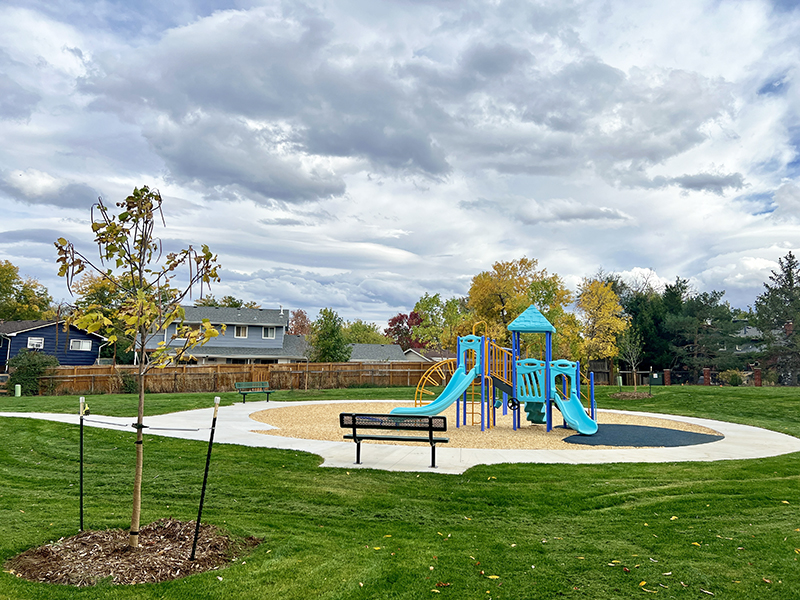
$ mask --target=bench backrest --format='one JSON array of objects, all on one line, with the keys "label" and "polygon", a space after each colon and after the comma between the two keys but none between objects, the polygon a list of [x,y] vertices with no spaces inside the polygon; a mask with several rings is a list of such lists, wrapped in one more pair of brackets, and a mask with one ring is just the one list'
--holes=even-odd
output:
[{"label": "bench backrest", "polygon": [[446,416],[426,416],[383,414],[340,413],[340,427],[345,428],[383,429],[421,431],[447,431]]},{"label": "bench backrest", "polygon": [[263,388],[269,388],[269,382],[235,382],[235,389],[242,389]]}]

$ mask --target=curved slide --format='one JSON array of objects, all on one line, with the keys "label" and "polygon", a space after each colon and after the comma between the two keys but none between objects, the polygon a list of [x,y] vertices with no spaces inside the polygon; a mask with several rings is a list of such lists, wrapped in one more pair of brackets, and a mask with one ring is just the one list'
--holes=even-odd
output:
[{"label": "curved slide", "polygon": [[581,434],[586,435],[592,435],[596,433],[598,429],[597,423],[588,416],[585,411],[583,406],[573,391],[568,400],[557,393],[554,395],[554,399],[564,419],[571,428]]},{"label": "curved slide", "polygon": [[479,368],[476,364],[470,371],[465,373],[464,369],[457,369],[440,396],[430,403],[421,407],[398,407],[390,411],[390,414],[421,416],[434,416],[442,412],[455,402],[469,387],[475,378],[479,376]]}]

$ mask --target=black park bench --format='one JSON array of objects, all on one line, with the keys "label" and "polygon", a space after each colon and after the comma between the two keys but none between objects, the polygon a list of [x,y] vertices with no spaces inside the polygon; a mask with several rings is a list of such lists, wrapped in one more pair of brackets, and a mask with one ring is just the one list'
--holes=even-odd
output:
[{"label": "black park bench", "polygon": [[[379,414],[340,413],[340,427],[353,430],[343,438],[356,442],[356,464],[361,464],[361,442],[365,440],[380,441],[413,442],[429,443],[431,447],[431,467],[435,469],[435,447],[437,443],[448,443],[450,438],[442,437],[434,437],[434,432],[447,432],[446,416],[428,416]],[[385,430],[419,432],[427,432],[427,436],[418,436],[397,434],[391,435],[368,433],[361,433],[360,430]]]},{"label": "black park bench", "polygon": [[243,398],[243,403],[246,403],[246,398],[248,394],[257,394],[261,393],[266,394],[268,402],[271,391],[269,388],[269,382],[235,382],[235,389]]}]

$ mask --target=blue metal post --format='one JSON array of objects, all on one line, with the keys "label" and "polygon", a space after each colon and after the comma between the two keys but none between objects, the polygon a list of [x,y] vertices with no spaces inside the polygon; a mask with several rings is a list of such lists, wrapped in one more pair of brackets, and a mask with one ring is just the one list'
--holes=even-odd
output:
[{"label": "blue metal post", "polygon": [[594,390],[594,373],[591,371],[589,375],[590,379],[589,383],[590,387],[590,406],[591,418],[596,421],[597,420],[596,413],[596,406]]},{"label": "blue metal post", "polygon": [[[460,346],[461,340],[460,335],[457,339],[457,359],[456,357],[457,363],[456,370],[458,369],[461,358],[460,357]],[[456,401],[456,425],[458,429],[460,427],[459,418],[459,407],[461,403],[458,398]],[[466,410],[463,414],[466,415]],[[464,421],[465,426],[467,421]]]},{"label": "blue metal post", "polygon": [[481,432],[485,431],[485,425],[489,425],[489,416],[485,410],[485,379],[483,371],[484,369],[486,357],[485,356],[485,336],[481,336],[480,357],[476,351],[475,361],[477,366],[479,366],[479,374],[481,378]]},{"label": "blue metal post", "polygon": [[550,378],[550,364],[552,360],[552,332],[546,332],[545,363],[545,394],[546,416],[546,429],[547,433],[553,429],[552,421],[551,383]]}]

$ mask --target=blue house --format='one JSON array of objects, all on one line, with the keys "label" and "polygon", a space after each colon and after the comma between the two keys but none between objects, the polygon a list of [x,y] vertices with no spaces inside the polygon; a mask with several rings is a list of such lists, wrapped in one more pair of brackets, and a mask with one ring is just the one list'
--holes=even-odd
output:
[{"label": "blue house", "polygon": [[68,331],[64,331],[63,321],[49,320],[29,320],[27,321],[16,321],[0,322],[0,371],[7,372],[8,361],[19,353],[21,349],[42,352],[56,357],[61,365],[78,366],[95,364],[105,340],[101,335],[84,331],[70,325]]},{"label": "blue house", "polygon": [[[285,334],[288,324],[289,314],[287,310],[216,307],[184,307],[185,314],[184,325],[193,326],[201,324],[204,319],[208,319],[212,325],[218,327],[224,324],[227,328],[226,333],[210,340],[205,345],[194,348],[190,353],[196,360],[198,364],[270,364],[296,362],[306,360],[306,343],[303,336]],[[165,332],[163,340],[166,344],[176,346],[180,344],[181,340],[173,340],[177,327],[173,323]]]}]

